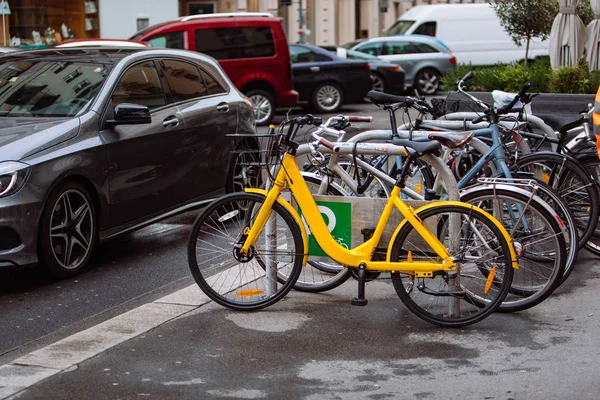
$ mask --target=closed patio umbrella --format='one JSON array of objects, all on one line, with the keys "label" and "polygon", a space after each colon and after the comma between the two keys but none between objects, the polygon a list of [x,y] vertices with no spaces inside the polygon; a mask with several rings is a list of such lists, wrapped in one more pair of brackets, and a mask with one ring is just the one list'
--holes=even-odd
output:
[{"label": "closed patio umbrella", "polygon": [[586,27],[576,13],[576,10],[579,0],[558,0],[559,6],[559,13],[554,20],[549,40],[549,52],[551,64],[553,68],[565,65],[575,65],[583,53],[587,37]]},{"label": "closed patio umbrella", "polygon": [[592,71],[600,69],[599,61],[600,51],[599,47],[600,45],[600,0],[590,0],[590,5],[595,15],[595,19],[590,22],[587,27],[587,39],[585,47],[586,49],[586,58],[590,68]]}]

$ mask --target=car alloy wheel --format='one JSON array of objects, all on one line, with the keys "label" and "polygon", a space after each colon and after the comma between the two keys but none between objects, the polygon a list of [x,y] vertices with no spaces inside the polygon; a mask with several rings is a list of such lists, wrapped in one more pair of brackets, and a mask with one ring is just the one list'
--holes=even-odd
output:
[{"label": "car alloy wheel", "polygon": [[372,74],[371,76],[372,80],[372,89],[376,91],[383,92],[385,92],[385,85],[383,79],[383,78],[376,74]]},{"label": "car alloy wheel", "polygon": [[59,185],[48,198],[47,205],[42,214],[42,219],[40,229],[40,242],[41,260],[55,277],[63,278],[75,275],[83,269],[89,260],[95,243],[96,235],[96,221],[94,207],[90,197],[84,187],[76,182],[64,182]]},{"label": "car alloy wheel", "polygon": [[267,92],[260,90],[253,90],[247,93],[248,98],[252,101],[253,105],[253,109],[255,120],[256,125],[265,125],[271,122],[274,116],[275,108],[274,103],[270,96]]},{"label": "car alloy wheel", "polygon": [[51,217],[50,234],[50,240],[55,258],[60,265],[66,269],[74,269],[79,266],[91,251],[92,237],[94,233],[94,224],[91,206],[87,198],[80,192],[76,190],[68,190],[59,197],[54,206]]},{"label": "car alloy wheel", "polygon": [[415,80],[417,89],[421,94],[430,95],[435,93],[439,89],[440,81],[439,74],[435,71],[431,69],[426,69],[419,72]]},{"label": "car alloy wheel", "polygon": [[343,101],[343,97],[341,91],[337,85],[333,84],[323,84],[316,89],[313,98],[313,106],[320,112],[334,112],[338,110],[341,106]]}]

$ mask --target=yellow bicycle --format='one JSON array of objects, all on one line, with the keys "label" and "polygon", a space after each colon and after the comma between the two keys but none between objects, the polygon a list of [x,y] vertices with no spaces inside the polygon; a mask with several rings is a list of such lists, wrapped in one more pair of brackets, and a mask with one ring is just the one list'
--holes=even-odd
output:
[{"label": "yellow bicycle", "polygon": [[[221,305],[237,310],[257,310],[273,304],[284,297],[293,287],[303,268],[308,268],[308,233],[301,218],[306,220],[310,232],[326,255],[344,267],[357,269],[358,295],[352,301],[352,305],[366,305],[365,286],[368,272],[390,272],[395,289],[403,303],[415,314],[428,322],[442,326],[464,326],[481,320],[496,310],[508,292],[517,263],[510,237],[501,224],[488,213],[472,205],[454,201],[440,201],[428,204],[415,210],[404,202],[399,194],[413,163],[419,155],[438,152],[439,142],[403,142],[401,146],[392,146],[406,158],[404,169],[393,190],[369,239],[351,249],[345,249],[332,235],[298,167],[295,157],[297,144],[293,141],[300,127],[309,124],[320,124],[320,120],[310,116],[291,119],[286,135],[272,135],[278,140],[267,149],[277,162],[270,190],[252,189],[223,196],[206,207],[194,223],[188,243],[188,261],[194,279],[207,296]],[[399,212],[404,218],[392,232],[383,257],[373,257],[375,252],[381,252],[380,242],[392,214]],[[317,135],[313,135],[315,152],[320,145],[335,150],[336,145]],[[303,217],[281,196],[288,188]],[[367,117],[350,117],[359,120]]]}]

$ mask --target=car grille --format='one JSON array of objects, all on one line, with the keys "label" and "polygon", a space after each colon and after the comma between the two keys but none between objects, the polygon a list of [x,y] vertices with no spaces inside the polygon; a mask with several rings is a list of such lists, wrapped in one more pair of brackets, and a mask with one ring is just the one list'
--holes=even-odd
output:
[{"label": "car grille", "polygon": [[0,251],[12,249],[18,247],[22,243],[20,238],[16,231],[11,228],[7,227],[0,227]]}]

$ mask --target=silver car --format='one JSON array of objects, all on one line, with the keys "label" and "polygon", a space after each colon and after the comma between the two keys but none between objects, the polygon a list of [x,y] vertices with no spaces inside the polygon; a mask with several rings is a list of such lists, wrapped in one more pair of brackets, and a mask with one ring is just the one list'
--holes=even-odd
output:
[{"label": "silver car", "polygon": [[361,42],[352,47],[353,50],[377,56],[392,63],[400,65],[405,70],[405,80],[407,88],[415,88],[422,94],[429,95],[434,94],[440,87],[440,77],[451,71],[456,70],[457,61],[449,49],[442,42],[435,38],[422,35],[403,35],[399,36],[376,38]]}]

